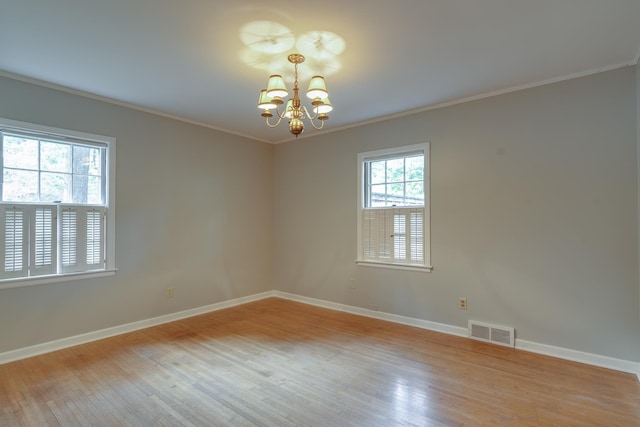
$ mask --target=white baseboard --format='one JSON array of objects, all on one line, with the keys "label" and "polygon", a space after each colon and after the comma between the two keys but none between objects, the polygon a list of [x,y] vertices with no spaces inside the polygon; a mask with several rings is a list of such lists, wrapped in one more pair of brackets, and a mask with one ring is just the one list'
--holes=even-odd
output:
[{"label": "white baseboard", "polygon": [[243,304],[274,296],[272,291],[261,293],[239,298],[157,317],[78,335],[44,343],[18,349],[2,353],[0,353],[0,364],[3,364],[43,354],[90,342],[162,324]]},{"label": "white baseboard", "polygon": [[[466,328],[418,319],[341,304],[279,291],[273,291],[274,296],[303,303],[378,319],[417,327],[438,332],[464,337],[468,336]],[[537,353],[605,368],[628,373],[636,374],[640,382],[640,363],[593,354],[522,340],[516,338],[516,349]]]},{"label": "white baseboard", "polygon": [[[456,336],[467,337],[467,329],[465,328],[377,311],[367,309],[274,290],[170,314],[62,339],[5,352],[0,354],[0,364],[6,363],[118,335],[166,323],[260,300],[271,297],[277,297],[306,304],[392,322]],[[516,349],[547,355],[559,358],[634,374],[640,379],[640,363],[532,342],[516,338]]]},{"label": "white baseboard", "polygon": [[615,358],[558,347],[517,339],[516,342],[516,348],[522,350],[555,357],[563,359],[615,370],[635,374],[640,382],[640,364],[638,363]]},{"label": "white baseboard", "polygon": [[467,328],[459,327],[413,318],[352,306],[298,295],[279,291],[274,291],[274,296],[281,298],[321,307],[349,313],[378,319],[434,331],[463,337],[467,337]]}]

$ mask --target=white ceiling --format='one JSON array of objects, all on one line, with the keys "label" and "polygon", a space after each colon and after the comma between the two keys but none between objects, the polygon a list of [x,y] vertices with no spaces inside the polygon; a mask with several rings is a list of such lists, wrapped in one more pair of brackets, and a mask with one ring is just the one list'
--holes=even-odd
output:
[{"label": "white ceiling", "polygon": [[[327,31],[342,37],[346,47],[328,62],[307,60],[299,69],[306,76],[320,68],[324,71],[334,110],[325,126],[328,131],[451,102],[596,72],[637,63],[640,45],[640,0],[324,0],[320,2],[297,1],[141,0],[0,0],[0,69],[5,75],[22,76],[267,142],[277,142],[290,139],[286,123],[275,129],[267,129],[256,106],[258,91],[265,87],[269,73],[280,69],[292,75],[293,68],[285,58],[295,47],[277,55],[278,61],[253,51],[241,40],[241,30],[248,23],[267,20],[288,28],[297,40],[310,31]],[[318,133],[307,125],[304,135]],[[277,32],[274,27],[259,36]],[[306,80],[301,82],[301,90],[306,90]]]}]

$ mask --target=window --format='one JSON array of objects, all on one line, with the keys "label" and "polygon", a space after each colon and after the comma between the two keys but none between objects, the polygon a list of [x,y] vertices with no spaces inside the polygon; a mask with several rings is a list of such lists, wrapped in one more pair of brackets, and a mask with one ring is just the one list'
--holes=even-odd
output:
[{"label": "window", "polygon": [[358,222],[358,264],[416,269],[430,271],[429,188],[429,144],[425,143],[416,145],[363,153],[358,154],[359,179]]},{"label": "window", "polygon": [[114,240],[115,232],[114,203],[115,139],[107,137],[0,119],[1,168],[2,184],[0,188],[0,287],[7,287],[6,283],[18,281],[27,282],[35,278],[53,278],[75,274],[114,271]]}]

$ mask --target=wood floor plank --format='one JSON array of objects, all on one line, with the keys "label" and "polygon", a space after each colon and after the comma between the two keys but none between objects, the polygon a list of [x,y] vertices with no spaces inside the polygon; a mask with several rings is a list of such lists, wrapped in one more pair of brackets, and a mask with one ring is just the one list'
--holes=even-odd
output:
[{"label": "wood floor plank", "polygon": [[272,298],[127,334],[0,366],[0,425],[7,426],[445,426],[640,426],[640,384],[632,375],[419,329],[274,298]]}]

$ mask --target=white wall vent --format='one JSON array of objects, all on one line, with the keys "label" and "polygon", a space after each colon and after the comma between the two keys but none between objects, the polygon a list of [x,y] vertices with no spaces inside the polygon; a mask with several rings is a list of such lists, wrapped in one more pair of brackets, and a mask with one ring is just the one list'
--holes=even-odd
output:
[{"label": "white wall vent", "polygon": [[474,339],[510,347],[515,347],[515,329],[511,327],[506,327],[470,320],[468,321],[468,337]]}]

